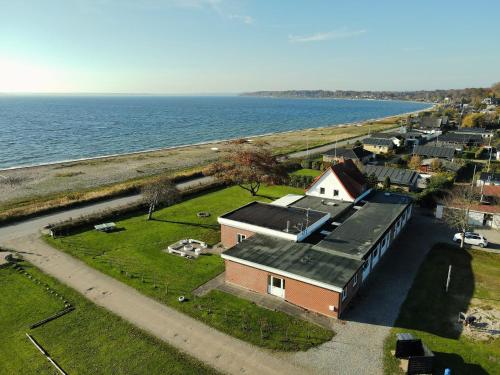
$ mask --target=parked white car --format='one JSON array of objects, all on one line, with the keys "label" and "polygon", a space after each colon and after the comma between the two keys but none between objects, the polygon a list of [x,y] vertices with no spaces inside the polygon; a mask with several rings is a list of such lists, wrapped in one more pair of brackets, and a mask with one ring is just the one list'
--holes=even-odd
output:
[{"label": "parked white car", "polygon": [[[465,238],[464,242],[465,244],[474,245],[482,247],[487,247],[488,243],[487,239],[482,235],[477,233],[471,232],[465,232]],[[462,233],[456,233],[453,238],[454,243],[455,242],[460,243],[462,238]]]}]

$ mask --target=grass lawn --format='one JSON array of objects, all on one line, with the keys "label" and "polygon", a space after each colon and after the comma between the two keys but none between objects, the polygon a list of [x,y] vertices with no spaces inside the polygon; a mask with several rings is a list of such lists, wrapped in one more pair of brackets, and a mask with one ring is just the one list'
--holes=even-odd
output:
[{"label": "grass lawn", "polygon": [[[488,310],[495,309],[500,311],[500,255],[473,250],[461,250],[454,246],[438,244],[430,252],[422,265],[411,289],[402,307],[394,328],[385,343],[384,356],[385,374],[399,374],[398,362],[389,352],[395,348],[395,333],[409,332],[420,338],[436,355],[436,374],[442,374],[445,368],[452,368],[452,374],[500,374],[500,338],[479,341],[465,336],[455,324],[459,311],[465,312],[472,306]],[[450,263],[452,267],[452,275],[449,292],[445,294],[444,285]]]},{"label": "grass lawn", "polygon": [[312,169],[301,169],[291,173],[291,175],[305,176],[309,176],[316,177],[320,175],[323,172],[318,170]]},{"label": "grass lawn", "polygon": [[[12,267],[0,269],[0,282],[2,292],[0,307],[0,329],[2,336],[0,343],[0,374],[51,374],[58,373],[55,369],[25,336],[26,331],[32,335],[67,373],[74,374],[211,374],[215,372],[202,364],[162,342],[153,338],[120,318],[95,305],[76,292],[44,274],[26,262],[21,262],[22,267],[42,284],[38,284]],[[29,329],[30,325],[51,315],[63,308],[63,302],[45,289],[46,284],[76,307],[74,311],[34,329]]]},{"label": "grass lawn", "polygon": [[[215,255],[204,255],[195,260],[191,260],[168,254],[162,251],[169,245],[183,238],[192,238],[214,244],[220,241],[220,228],[217,222],[217,217],[222,214],[254,200],[271,201],[289,193],[301,194],[303,190],[282,186],[261,187],[258,197],[253,197],[246,191],[238,187],[227,188],[196,197],[159,211],[154,214],[155,220],[147,222],[145,215],[125,219],[116,223],[120,230],[109,234],[92,231],[88,231],[57,239],[46,238],[50,244],[81,259],[90,265],[134,287],[142,292],[178,309],[223,331],[250,342],[273,349],[292,350],[306,349],[319,344],[331,338],[333,332],[281,313],[273,312],[227,294],[213,292],[204,297],[195,299],[191,291],[224,271],[223,259]],[[237,326],[245,315],[254,318],[244,327]],[[272,335],[261,334],[261,326],[265,331],[268,324],[274,330]],[[181,304],[177,302],[178,295],[184,295],[189,298],[189,302]],[[207,218],[198,218],[196,212],[207,211],[212,215]]]}]

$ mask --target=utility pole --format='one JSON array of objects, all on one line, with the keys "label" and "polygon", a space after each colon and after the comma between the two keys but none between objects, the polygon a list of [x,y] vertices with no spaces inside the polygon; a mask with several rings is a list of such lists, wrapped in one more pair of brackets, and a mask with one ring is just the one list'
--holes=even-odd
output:
[{"label": "utility pole", "polygon": [[489,137],[489,149],[490,151],[489,158],[487,166],[487,170],[488,174],[490,172],[490,168],[492,155],[492,150],[491,143],[492,137],[493,136]]}]

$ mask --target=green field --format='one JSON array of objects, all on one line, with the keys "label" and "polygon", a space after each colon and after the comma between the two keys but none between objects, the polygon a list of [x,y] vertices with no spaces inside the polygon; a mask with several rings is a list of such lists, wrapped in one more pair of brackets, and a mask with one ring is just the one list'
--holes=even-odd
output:
[{"label": "green field", "polygon": [[[474,250],[461,250],[457,247],[448,245],[437,245],[431,251],[422,265],[411,289],[402,307],[394,328],[385,343],[384,365],[386,374],[399,374],[398,362],[389,352],[395,348],[395,333],[408,332],[421,339],[436,355],[436,374],[442,374],[445,368],[452,368],[452,374],[500,374],[500,338],[484,340],[473,339],[465,336],[455,323],[459,312],[464,312],[472,306],[480,308],[487,312],[495,309],[500,312],[500,255]],[[449,264],[452,264],[452,277],[448,293],[443,290]]]},{"label": "green field", "polygon": [[[210,374],[215,372],[202,364],[162,342],[151,337],[120,318],[95,305],[76,292],[44,274],[26,262],[21,262],[22,267],[34,278],[30,278],[11,267],[0,269],[1,300],[0,307],[0,329],[2,336],[0,343],[0,374],[53,374],[58,373],[28,339],[24,333],[30,333],[68,374]],[[77,308],[74,311],[34,329],[29,329],[30,325],[47,317],[62,309],[64,305],[63,301],[46,289],[47,285]]]},{"label": "green field", "polygon": [[[246,191],[238,187],[232,187],[205,194],[161,210],[154,214],[155,220],[147,221],[145,214],[115,222],[120,230],[108,234],[95,231],[88,231],[57,239],[46,238],[50,244],[81,259],[90,265],[132,286],[138,290],[234,336],[268,348],[284,350],[298,350],[317,345],[331,338],[332,332],[307,322],[276,312],[265,309],[225,293],[213,292],[204,297],[195,297],[191,291],[224,271],[223,259],[216,255],[204,255],[195,260],[191,260],[168,254],[162,251],[169,245],[183,238],[191,238],[201,240],[213,245],[220,241],[220,228],[217,222],[218,216],[254,200],[271,201],[289,193],[301,194],[302,190],[283,186],[261,187],[258,196],[253,197]],[[208,211],[211,215],[207,218],[198,218],[196,214],[201,211]],[[177,300],[179,295],[187,296],[190,302],[179,304]],[[270,332],[262,335],[262,331]]]},{"label": "green field", "polygon": [[318,170],[312,169],[301,169],[291,173],[291,175],[306,176],[316,177],[320,175],[323,172]]}]

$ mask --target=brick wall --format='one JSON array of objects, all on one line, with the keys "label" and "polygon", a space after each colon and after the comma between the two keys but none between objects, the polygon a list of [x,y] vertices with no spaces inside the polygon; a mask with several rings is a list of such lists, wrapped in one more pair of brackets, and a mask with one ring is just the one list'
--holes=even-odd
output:
[{"label": "brick wall", "polygon": [[242,234],[247,236],[247,238],[254,235],[256,233],[246,230],[240,229],[226,225],[221,225],[221,241],[223,245],[226,249],[230,248],[236,245],[237,243],[237,233]]},{"label": "brick wall", "polygon": [[360,286],[362,282],[362,268],[358,271],[357,276],[357,282],[354,286],[354,276],[345,287],[347,290],[347,296],[345,300],[344,301],[340,301],[339,314],[340,315],[344,312],[348,305],[351,301],[357,294],[359,290]]},{"label": "brick wall", "polygon": [[[278,277],[285,279],[285,300],[306,309],[332,317],[338,317],[340,294],[336,292],[309,284],[296,280],[276,275]],[[267,294],[267,290],[268,278],[271,273],[248,266],[226,260],[225,262],[226,268],[226,281],[246,288],[259,293]],[[329,309],[330,306],[335,306],[334,312]]]}]

